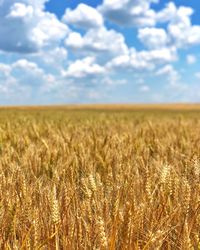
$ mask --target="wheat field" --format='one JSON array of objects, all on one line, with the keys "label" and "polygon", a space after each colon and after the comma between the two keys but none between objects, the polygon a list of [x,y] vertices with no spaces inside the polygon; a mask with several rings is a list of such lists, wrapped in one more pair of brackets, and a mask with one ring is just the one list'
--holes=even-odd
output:
[{"label": "wheat field", "polygon": [[0,110],[0,249],[55,249],[72,250],[76,249],[97,250],[133,250],[154,250],[158,249],[177,250],[200,249],[200,108],[167,107],[161,110],[157,107],[149,108],[108,108],[104,107],[93,108],[66,108],[62,107],[52,108],[13,108]]}]

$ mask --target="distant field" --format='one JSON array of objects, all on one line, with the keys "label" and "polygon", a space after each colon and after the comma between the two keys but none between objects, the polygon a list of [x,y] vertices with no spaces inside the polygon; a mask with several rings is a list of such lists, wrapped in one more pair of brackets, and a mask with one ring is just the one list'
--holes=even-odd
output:
[{"label": "distant field", "polygon": [[200,249],[200,114],[200,105],[176,105],[80,105],[45,107],[0,107],[0,249],[85,249],[116,250],[127,249],[146,250],[167,249],[171,250],[178,249]]},{"label": "distant field", "polygon": [[41,106],[13,106],[3,107],[5,106],[0,107],[0,111],[2,109],[6,109],[33,110],[37,109],[42,110],[40,109],[46,110],[51,109],[62,110],[60,109],[71,110],[200,110],[200,104],[181,104],[177,103],[179,104],[95,104],[69,105],[59,105],[51,106],[53,105]]}]

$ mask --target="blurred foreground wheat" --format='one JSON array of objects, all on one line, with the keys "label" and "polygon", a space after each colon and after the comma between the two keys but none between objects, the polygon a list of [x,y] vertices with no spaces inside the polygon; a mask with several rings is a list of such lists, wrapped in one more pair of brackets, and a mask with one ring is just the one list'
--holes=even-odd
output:
[{"label": "blurred foreground wheat", "polygon": [[0,249],[64,249],[68,250],[119,249],[153,249],[200,249],[200,118],[198,112],[190,116],[168,114],[160,116],[149,112],[145,114],[104,112],[59,112],[26,112],[21,111],[1,114],[0,127]]}]

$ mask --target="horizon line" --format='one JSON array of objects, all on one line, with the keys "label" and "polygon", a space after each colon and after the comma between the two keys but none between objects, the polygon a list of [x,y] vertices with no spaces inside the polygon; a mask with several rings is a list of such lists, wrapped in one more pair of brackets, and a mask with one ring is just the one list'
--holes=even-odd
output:
[{"label": "horizon line", "polygon": [[89,103],[79,104],[75,103],[71,104],[39,104],[13,105],[0,105],[0,110],[6,110],[6,109],[10,110],[15,109],[20,110],[24,110],[31,109],[29,110],[46,109],[52,109],[81,110],[87,109],[90,110],[99,110],[103,109],[112,110],[129,110],[146,109],[177,110],[200,110],[200,102],[189,103],[185,102],[186,103],[180,103],[176,102],[178,103]]}]

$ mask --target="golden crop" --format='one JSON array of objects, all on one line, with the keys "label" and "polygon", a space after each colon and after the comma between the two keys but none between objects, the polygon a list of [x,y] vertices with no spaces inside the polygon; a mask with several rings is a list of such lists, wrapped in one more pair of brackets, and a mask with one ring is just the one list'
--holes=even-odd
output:
[{"label": "golden crop", "polygon": [[13,109],[0,111],[0,249],[26,249],[109,250],[134,249],[138,250],[175,249],[200,249],[200,110],[186,111],[149,109],[151,110],[133,109],[114,110],[105,108],[95,110],[67,109],[61,107],[56,109]]}]

